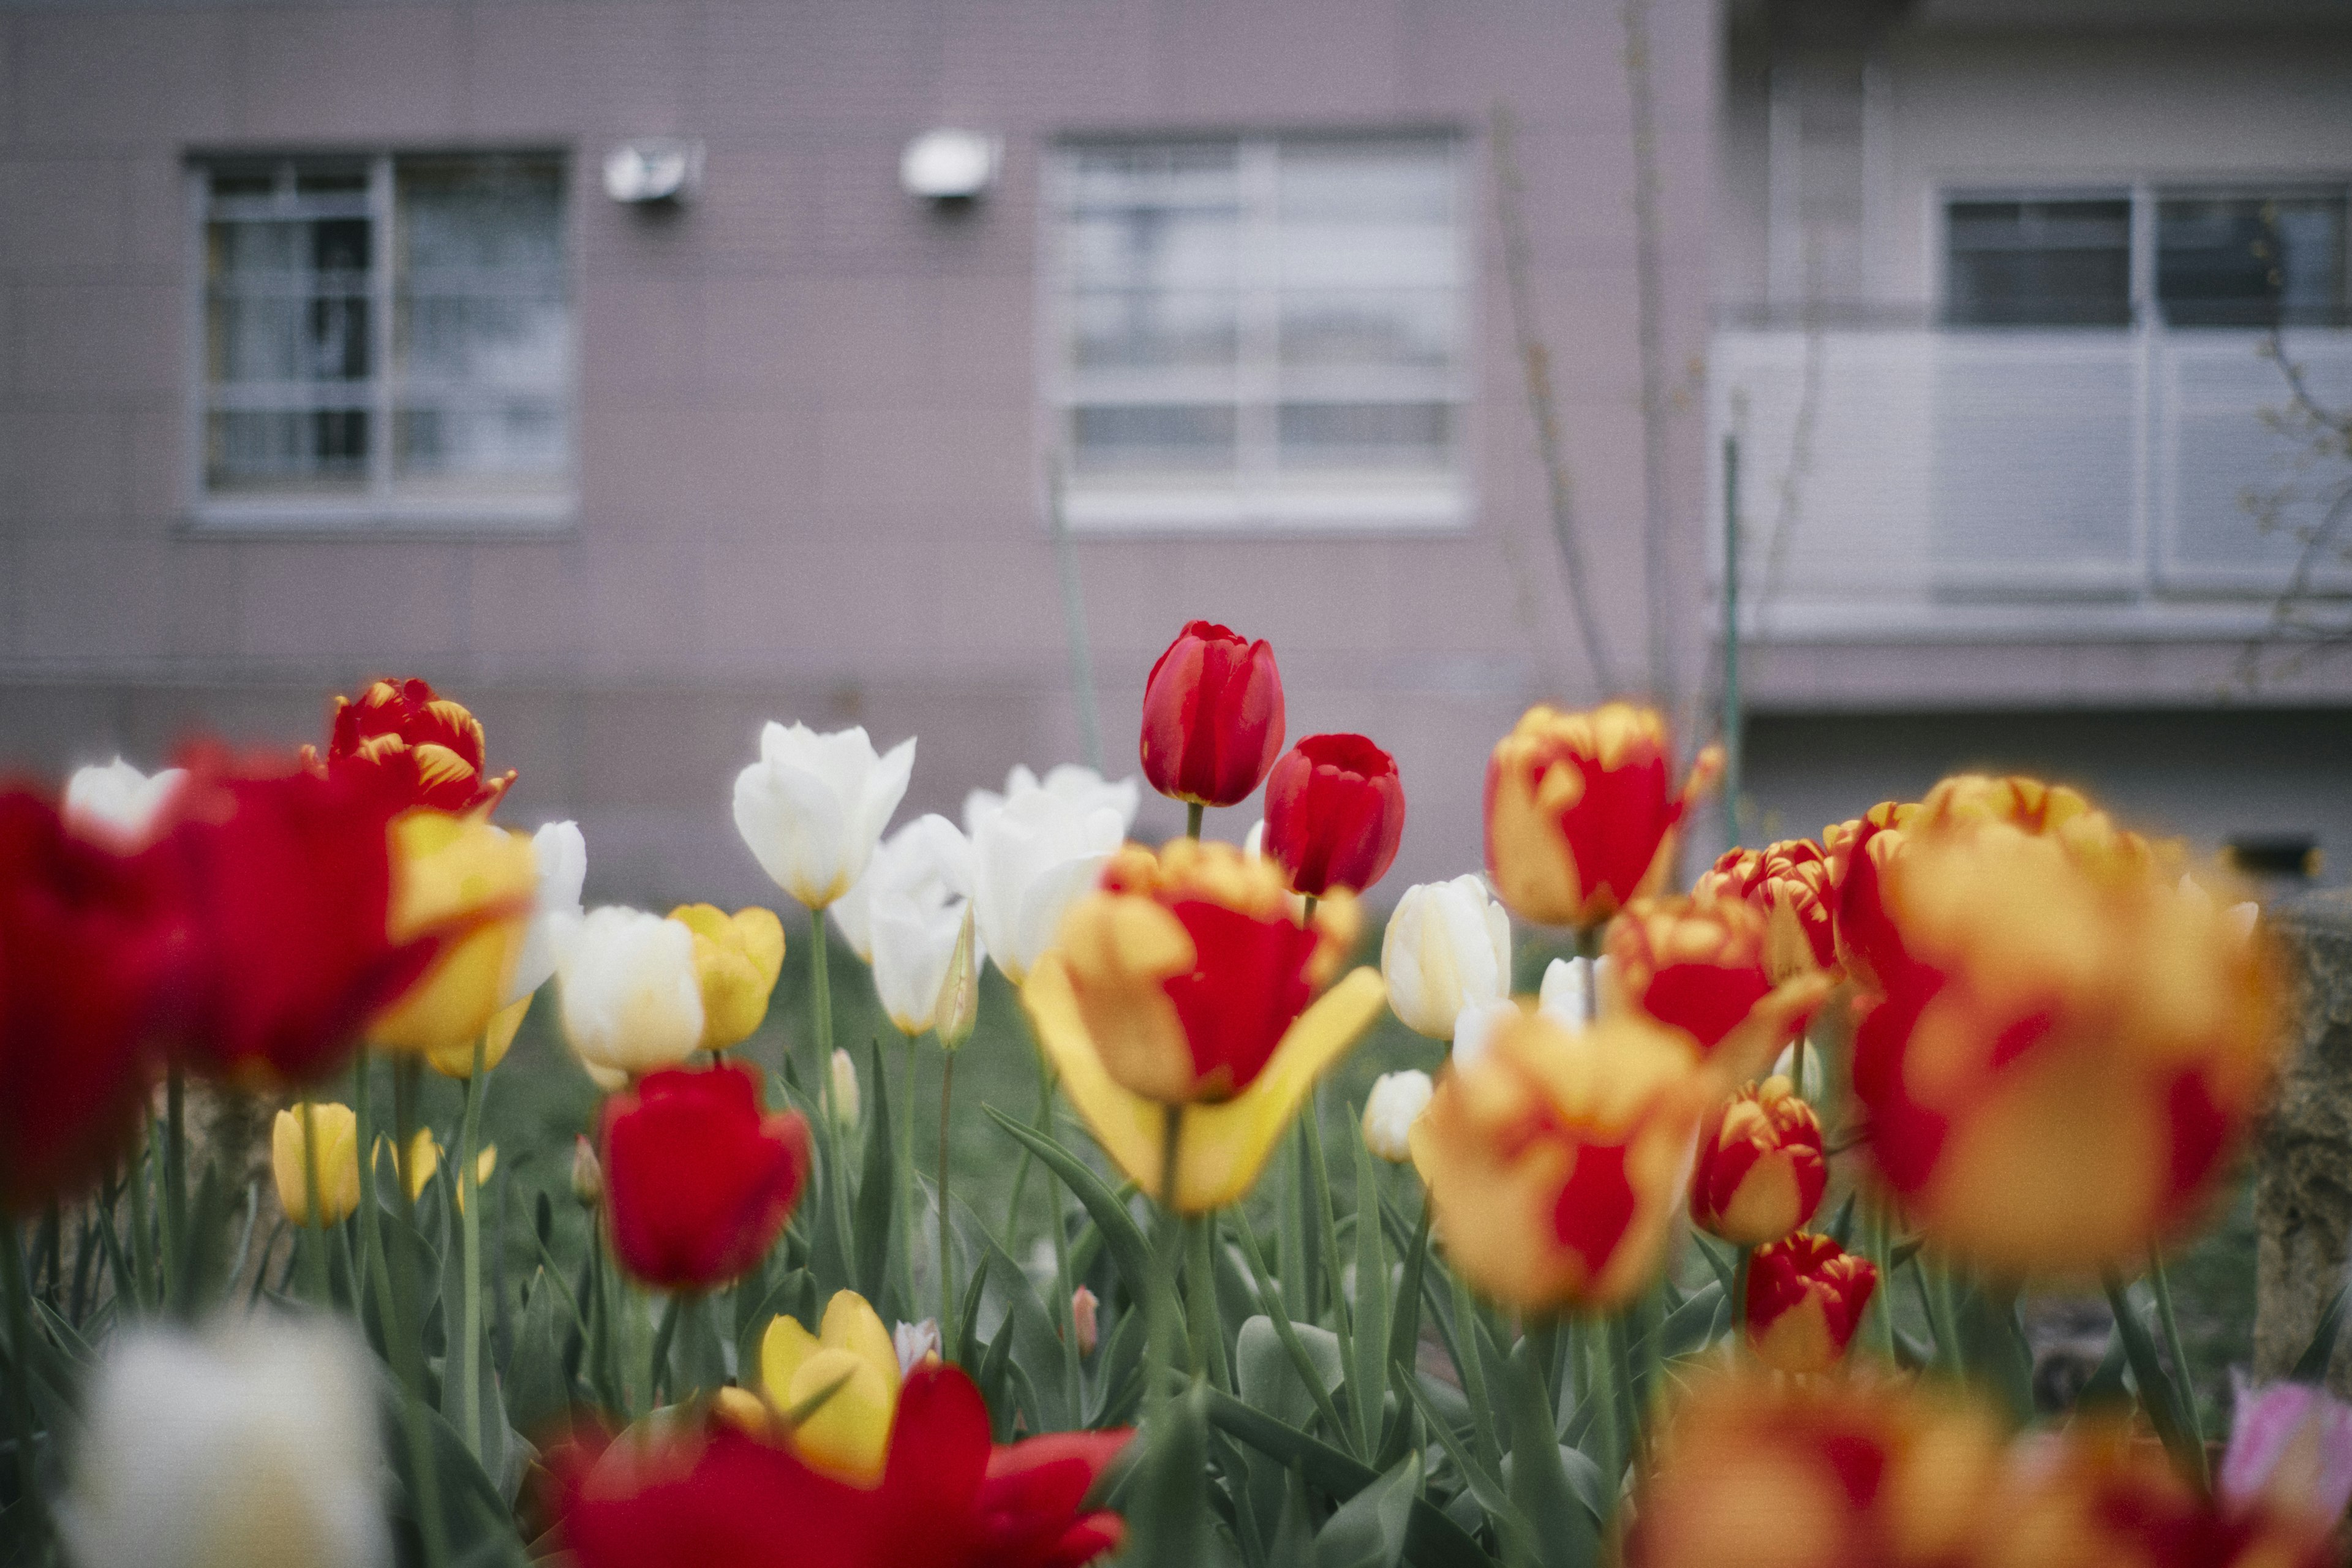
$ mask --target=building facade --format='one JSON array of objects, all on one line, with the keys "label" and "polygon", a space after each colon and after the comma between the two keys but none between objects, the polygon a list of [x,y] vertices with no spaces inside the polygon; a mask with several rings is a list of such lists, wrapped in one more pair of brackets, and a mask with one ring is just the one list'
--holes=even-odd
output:
[{"label": "building facade", "polygon": [[[1696,684],[1707,643],[1703,441],[1719,20],[1707,0],[1442,5],[1433,0],[419,0],[284,5],[0,2],[0,752],[36,772],[121,752],[152,764],[195,729],[279,742],[319,733],[325,693],[385,671],[425,674],[488,722],[493,765],[521,770],[509,816],[583,820],[597,897],[751,896],[760,880],[727,825],[728,784],[770,717],[921,738],[909,809],[956,811],[967,788],[1085,751],[1066,607],[1081,614],[1109,766],[1133,772],[1133,713],[1150,662],[1187,617],[1212,616],[1276,643],[1294,731],[1362,729],[1399,754],[1414,816],[1401,875],[1446,875],[1475,864],[1482,759],[1527,700],[1593,696],[1595,637],[1612,685]],[[1547,466],[1527,390],[1525,344],[1545,355],[1559,450]],[[1577,622],[1553,520],[1564,508],[1596,627]],[[971,171],[987,184],[969,197],[909,192]],[[1077,594],[1066,598],[1053,523],[1058,496]]]}]

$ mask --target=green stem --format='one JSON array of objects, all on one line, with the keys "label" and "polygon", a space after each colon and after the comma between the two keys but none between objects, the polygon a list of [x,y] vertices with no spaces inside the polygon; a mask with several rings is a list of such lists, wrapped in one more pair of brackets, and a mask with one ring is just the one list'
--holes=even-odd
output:
[{"label": "green stem", "polygon": [[1179,1190],[1182,1105],[1171,1103],[1163,1106],[1163,1142],[1157,1194],[1160,1209],[1152,1296],[1148,1305],[1148,1356],[1147,1410],[1157,1411],[1168,1399],[1168,1370],[1175,1365],[1177,1353],[1175,1317],[1181,1222],[1174,1203]]},{"label": "green stem", "polygon": [[1890,1264],[1889,1220],[1886,1209],[1877,1202],[1869,1202],[1864,1212],[1865,1254],[1877,1271],[1878,1285],[1866,1310],[1866,1327],[1872,1342],[1889,1368],[1899,1365],[1896,1348],[1894,1300]]},{"label": "green stem", "polygon": [[[1451,1275],[1456,1345],[1460,1357],[1459,1372],[1473,1411],[1481,1417],[1474,1423],[1473,1436],[1484,1450],[1495,1409],[1487,1385],[1476,1305],[1465,1280],[1456,1273]],[[1483,1450],[1481,1456],[1490,1468],[1499,1462],[1499,1453]]]},{"label": "green stem", "polygon": [[894,1170],[900,1244],[898,1264],[900,1273],[899,1295],[908,1313],[916,1311],[914,1282],[918,1229],[913,1147],[915,1132],[914,1101],[917,1036],[902,1036],[902,1080],[896,1107],[898,1125],[894,1131]]},{"label": "green stem", "polygon": [[2167,1353],[2171,1362],[2187,1423],[2201,1468],[2205,1468],[2206,1439],[2198,1401],[2170,1291],[2168,1275],[2159,1254],[2150,1251],[2148,1276],[2155,1296]]},{"label": "green stem", "polygon": [[1801,1029],[1796,1034],[1791,1046],[1790,1078],[1793,1091],[1801,1098],[1804,1097],[1804,1070],[1807,1039]]},{"label": "green stem", "polygon": [[160,1210],[164,1270],[164,1297],[168,1300],[182,1278],[187,1218],[185,1180],[186,1159],[185,1125],[185,1089],[184,1069],[175,1060],[167,1070],[164,1158]]},{"label": "green stem", "polygon": [[648,1360],[648,1405],[658,1409],[668,1369],[667,1363],[680,1316],[688,1297],[687,1292],[680,1290],[671,1294],[667,1300],[660,1317]]},{"label": "green stem", "polygon": [[6,1294],[11,1354],[14,1374],[7,1380],[20,1490],[33,1524],[24,1542],[28,1546],[47,1534],[47,1507],[40,1490],[35,1436],[35,1419],[30,1393],[33,1329],[29,1300],[29,1288],[16,1226],[11,1221],[0,1226],[0,1268],[6,1272],[0,1288]]},{"label": "green stem", "polygon": [[962,1348],[952,1343],[956,1327],[950,1202],[951,1099],[955,1055],[951,1051],[944,1056],[939,1121],[937,1177],[939,1273],[940,1331],[942,1359],[953,1363]]},{"label": "green stem", "polygon": [[[1024,1144],[1017,1160],[1007,1221],[1005,1248],[1008,1256],[1015,1254],[1023,1200],[1032,1164],[1032,1151]],[[1043,1059],[1043,1052],[1034,1052],[1039,1073],[1039,1102],[1035,1130],[1043,1136],[1052,1137],[1053,1096],[1055,1080],[1052,1068]],[[1051,1184],[1047,1187],[1049,1206],[1051,1203]]]},{"label": "green stem", "polygon": [[1318,897],[1311,895],[1302,895],[1302,908],[1300,921],[1302,926],[1312,925],[1319,901]]},{"label": "green stem", "polygon": [[1204,803],[1200,801],[1188,801],[1187,805],[1187,823],[1186,833],[1188,837],[1197,840],[1201,837],[1205,807]]},{"label": "green stem", "polygon": [[481,1452],[480,1352],[482,1339],[480,1246],[480,1204],[477,1161],[481,1109],[487,1088],[486,1037],[478,1034],[472,1044],[472,1071],[466,1082],[457,1176],[462,1241],[461,1279],[462,1321],[458,1347],[459,1405],[463,1436],[468,1450],[478,1461]]},{"label": "green stem", "polygon": [[1196,1373],[1210,1373],[1220,1387],[1228,1387],[1231,1380],[1224,1365],[1213,1269],[1215,1211],[1185,1217],[1186,1243],[1187,1319],[1192,1361]]},{"label": "green stem", "polygon": [[820,1110],[820,1135],[826,1164],[822,1173],[827,1202],[844,1255],[847,1256],[852,1235],[846,1162],[842,1152],[841,1131],[836,1118],[831,1066],[835,1047],[830,1000],[827,923],[823,910],[813,911],[811,951],[812,1008],[815,1040],[815,1083]]},{"label": "green stem", "polygon": [[145,1139],[131,1161],[128,1182],[133,1292],[135,1303],[143,1311],[152,1310],[157,1303],[153,1289],[156,1276],[152,1238],[148,1222],[146,1170],[153,1146],[152,1138]]},{"label": "green stem", "polygon": [[401,1178],[394,1184],[397,1199],[403,1205],[399,1212],[405,1217],[414,1219],[415,1198],[409,1194],[406,1164],[417,1125],[417,1102],[421,1089],[422,1058],[404,1051],[392,1055],[394,1110],[394,1165]]},{"label": "green stem", "polygon": [[[357,1064],[354,1081],[355,1133],[360,1149],[361,1233],[364,1269],[372,1280],[385,1346],[404,1391],[403,1415],[427,1568],[441,1568],[447,1556],[445,1526],[438,1505],[438,1478],[433,1460],[430,1426],[423,1393],[420,1347],[404,1331],[398,1300],[406,1281],[395,1286],[383,1246],[373,1152],[374,1134],[372,1101],[373,1063],[363,1052]],[[395,1185],[400,1184],[395,1160]]]},{"label": "green stem", "polygon": [[307,1224],[310,1233],[304,1247],[302,1262],[305,1291],[313,1303],[324,1309],[331,1303],[326,1241],[328,1230],[323,1211],[322,1186],[319,1166],[319,1151],[312,1101],[306,1098],[299,1102],[299,1113],[304,1142],[303,1155],[305,1191],[308,1208]]}]

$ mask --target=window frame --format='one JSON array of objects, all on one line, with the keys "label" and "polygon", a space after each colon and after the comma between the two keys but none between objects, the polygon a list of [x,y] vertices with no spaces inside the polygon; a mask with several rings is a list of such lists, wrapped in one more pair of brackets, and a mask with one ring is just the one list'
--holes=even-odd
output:
[{"label": "window frame", "polygon": [[[185,293],[181,528],[190,532],[348,537],[357,534],[551,535],[573,530],[579,509],[582,353],[579,312],[581,253],[576,158],[569,146],[532,143],[385,148],[208,149],[189,152],[182,163]],[[570,345],[559,397],[569,439],[569,461],[550,486],[528,493],[485,489],[477,493],[402,494],[393,481],[397,378],[394,374],[397,165],[404,160],[503,157],[551,160],[562,169],[562,263]],[[272,164],[280,169],[338,163],[364,165],[371,235],[368,410],[373,423],[364,489],[357,493],[220,494],[209,489],[206,472],[209,352],[205,235],[212,214],[211,176],[220,166]]]},{"label": "window frame", "polygon": [[[1399,537],[1458,534],[1471,528],[1477,511],[1474,458],[1478,425],[1476,189],[1471,178],[1473,139],[1461,126],[1423,122],[1313,128],[1220,127],[1066,132],[1045,146],[1038,209],[1041,265],[1036,268],[1039,446],[1047,477],[1048,505],[1070,531],[1092,538],[1145,538],[1160,536]],[[1280,291],[1261,284],[1244,284],[1231,400],[1236,417],[1234,463],[1192,479],[1079,474],[1073,460],[1072,420],[1086,400],[1071,353],[1077,297],[1071,216],[1076,158],[1089,149],[1226,143],[1234,145],[1243,202],[1242,247],[1269,240],[1277,230],[1271,206],[1282,144],[1325,142],[1341,146],[1419,141],[1442,145],[1452,182],[1451,242],[1456,268],[1450,325],[1453,353],[1438,399],[1451,419],[1445,467],[1385,479],[1373,470],[1280,483],[1278,465],[1266,461],[1278,446],[1280,370],[1272,323],[1255,319]]]}]

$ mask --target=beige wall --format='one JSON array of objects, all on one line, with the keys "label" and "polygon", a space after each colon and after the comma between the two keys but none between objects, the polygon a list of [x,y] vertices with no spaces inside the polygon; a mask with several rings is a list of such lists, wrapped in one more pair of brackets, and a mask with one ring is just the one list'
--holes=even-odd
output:
[{"label": "beige wall", "polygon": [[[1566,616],[1503,299],[1483,129],[1497,101],[1519,119],[1541,326],[1553,354],[1579,506],[1618,658],[1634,667],[1642,643],[1641,454],[1629,98],[1615,0],[1009,0],[398,4],[137,8],[0,4],[0,762],[49,771],[121,748],[145,760],[198,723],[282,741],[312,731],[327,689],[385,669],[427,673],[490,718],[494,757],[523,768],[514,815],[580,814],[592,837],[592,893],[752,890],[722,802],[761,718],[860,719],[882,739],[924,737],[909,808],[952,808],[968,785],[1077,752],[1055,581],[1039,510],[1035,294],[1040,153],[1058,133],[1124,129],[1457,125],[1467,133],[1476,255],[1472,526],[1450,536],[1087,542],[1079,548],[1110,758],[1132,757],[1134,705],[1148,662],[1184,617],[1211,615],[1274,639],[1290,678],[1293,731],[1361,727],[1399,752],[1414,814],[1401,871],[1420,878],[1471,865],[1483,752],[1528,698],[1593,695]],[[188,289],[181,172],[190,150],[502,144],[561,144],[574,155],[582,503],[558,538],[196,536],[182,522]],[[1696,529],[1704,503],[1696,369],[1704,355],[1717,32],[1709,0],[1652,4],[1669,468],[1660,500],[1680,563],[1672,627],[1688,672],[1706,636]],[[975,214],[941,222],[897,191],[896,156],[910,134],[939,122],[975,125],[1007,138],[1004,184]],[[604,201],[593,170],[614,140],[651,132],[699,136],[709,150],[701,199],[667,223]]]}]

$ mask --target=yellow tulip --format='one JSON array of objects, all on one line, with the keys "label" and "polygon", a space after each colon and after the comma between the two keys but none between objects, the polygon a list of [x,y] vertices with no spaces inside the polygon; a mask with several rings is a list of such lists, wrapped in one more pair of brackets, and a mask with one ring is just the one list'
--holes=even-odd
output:
[{"label": "yellow tulip", "polygon": [[[1245,1194],[1319,1075],[1349,1049],[1386,1007],[1386,989],[1377,970],[1360,967],[1307,1007],[1287,1028],[1264,1068],[1244,1090],[1223,1101],[1193,1103],[1183,1110],[1172,1206],[1181,1213],[1201,1213],[1235,1202]],[[1087,1030],[1061,954],[1053,951],[1038,960],[1022,991],[1024,1004],[1066,1094],[1113,1161],[1149,1194],[1160,1195],[1168,1107],[1126,1088],[1112,1078]]]},{"label": "yellow tulip", "polygon": [[[308,1117],[318,1138],[318,1180],[323,1225],[337,1224],[355,1211],[361,1199],[356,1144],[356,1117],[351,1107],[334,1103],[313,1103]],[[272,1126],[272,1172],[283,1208],[290,1223],[305,1226],[311,1223],[304,1119],[299,1107],[279,1110]]]},{"label": "yellow tulip", "polygon": [[[485,1072],[496,1068],[508,1053],[527,1012],[534,992],[493,1015],[482,1037],[482,1062]],[[425,1056],[427,1065],[445,1077],[463,1080],[472,1077],[474,1037],[470,1037],[425,1049]]]},{"label": "yellow tulip", "polygon": [[705,1012],[701,1048],[720,1051],[749,1037],[762,1022],[785,955],[785,937],[779,917],[771,910],[754,906],[730,915],[710,904],[691,904],[672,909],[667,918],[686,926],[693,934],[693,959]]},{"label": "yellow tulip", "polygon": [[[418,1201],[439,1167],[444,1152],[430,1129],[419,1129],[411,1140],[406,1157],[396,1162],[404,1189],[411,1202]],[[478,1151],[476,1161],[476,1185],[487,1184],[497,1166],[497,1146],[491,1143]],[[380,1137],[376,1144],[381,1152],[387,1141]],[[462,1210],[463,1199],[461,1189],[458,1200]]]},{"label": "yellow tulip", "polygon": [[457,931],[413,986],[367,1028],[370,1041],[389,1048],[445,1054],[462,1047],[469,1068],[472,1041],[490,1024],[520,952],[538,884],[530,840],[473,817],[419,808],[402,814],[392,825],[394,872],[389,926],[394,942],[405,942],[435,930]]},{"label": "yellow tulip", "polygon": [[772,1407],[786,1415],[832,1387],[834,1391],[791,1432],[791,1446],[810,1464],[858,1485],[874,1485],[882,1475],[901,1376],[893,1340],[876,1311],[860,1295],[845,1289],[836,1292],[827,1305],[817,1334],[813,1335],[790,1315],[780,1315],[767,1327],[761,1351],[761,1384]]}]

